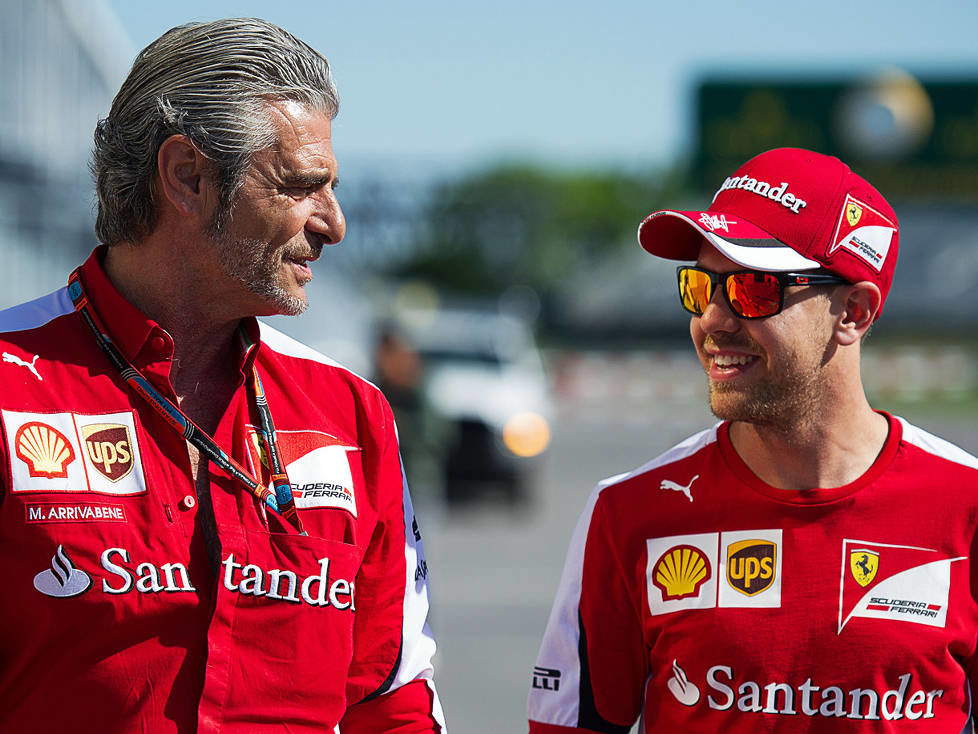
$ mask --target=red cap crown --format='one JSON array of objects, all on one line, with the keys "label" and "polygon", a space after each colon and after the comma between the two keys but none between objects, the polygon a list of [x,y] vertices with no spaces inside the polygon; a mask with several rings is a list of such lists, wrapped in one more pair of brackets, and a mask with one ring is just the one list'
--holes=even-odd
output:
[{"label": "red cap crown", "polygon": [[708,210],[693,212],[665,210],[652,213],[639,227],[639,241],[648,252],[671,259],[696,260],[704,236],[729,258],[748,268],[773,271],[805,270],[823,267],[851,282],[871,281],[879,287],[884,301],[889,291],[898,254],[898,224],[894,211],[877,190],[838,159],[802,149],[784,148],[768,151],[751,159],[723,182]]}]

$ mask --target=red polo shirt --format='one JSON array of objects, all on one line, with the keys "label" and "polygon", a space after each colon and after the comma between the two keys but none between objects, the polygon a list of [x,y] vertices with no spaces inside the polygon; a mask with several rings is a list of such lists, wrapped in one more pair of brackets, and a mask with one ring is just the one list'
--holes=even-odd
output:
[{"label": "red polo shirt", "polygon": [[[244,383],[254,365],[261,376],[306,536],[290,532],[242,486],[212,465],[210,491],[220,546],[219,558],[208,560],[186,442],[124,383],[63,290],[0,313],[0,372],[5,388],[0,396],[0,551],[8,590],[0,604],[0,729],[7,731],[189,732],[324,731],[442,731],[442,715],[432,679],[434,643],[425,621],[428,607],[427,565],[401,467],[391,411],[378,389],[315,351],[252,319],[243,325],[256,345],[241,353],[239,385],[213,437],[228,454],[267,484],[270,476],[255,430],[258,418]],[[118,293],[101,269],[99,248],[80,269],[89,300],[123,355],[163,394],[176,401],[169,379],[173,340]]]}]

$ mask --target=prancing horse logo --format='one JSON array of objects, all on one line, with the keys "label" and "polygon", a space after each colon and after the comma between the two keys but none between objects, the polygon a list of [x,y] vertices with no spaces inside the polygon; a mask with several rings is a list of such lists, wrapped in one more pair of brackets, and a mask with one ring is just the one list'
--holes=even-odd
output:
[{"label": "prancing horse logo", "polygon": [[693,500],[690,489],[692,485],[699,477],[699,475],[694,475],[694,476],[685,487],[667,479],[660,480],[660,489],[677,491],[682,492],[692,503]]},{"label": "prancing horse logo", "polygon": [[865,587],[869,585],[875,578],[879,567],[879,555],[877,552],[863,548],[850,550],[849,560],[850,562],[850,570],[854,579],[860,586]]}]

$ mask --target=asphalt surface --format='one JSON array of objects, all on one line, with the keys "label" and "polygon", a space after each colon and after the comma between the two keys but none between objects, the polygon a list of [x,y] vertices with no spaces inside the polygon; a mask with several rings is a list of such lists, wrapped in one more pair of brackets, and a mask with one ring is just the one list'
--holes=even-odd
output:
[{"label": "asphalt surface", "polygon": [[[432,573],[433,608],[430,620],[440,647],[436,660],[436,681],[451,733],[458,734],[495,734],[526,731],[525,705],[530,675],[555,592],[570,535],[592,487],[599,479],[638,467],[683,438],[714,422],[706,407],[704,379],[695,362],[669,355],[656,357],[653,369],[623,359],[598,365],[576,364],[573,377],[558,381],[560,396],[551,445],[543,460],[531,505],[514,509],[490,498],[458,511],[447,511],[442,504],[423,492],[415,492],[429,566]],[[965,411],[955,417],[934,412],[933,402],[925,398],[903,405],[901,416],[978,454],[978,426]],[[631,389],[623,374],[638,374]]]}]

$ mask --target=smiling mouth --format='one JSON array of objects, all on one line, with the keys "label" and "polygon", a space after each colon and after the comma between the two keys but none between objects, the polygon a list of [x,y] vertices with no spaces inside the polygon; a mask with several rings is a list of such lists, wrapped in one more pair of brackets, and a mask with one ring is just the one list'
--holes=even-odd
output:
[{"label": "smiling mouth", "polygon": [[715,365],[721,368],[739,366],[744,366],[758,358],[753,355],[728,355],[716,354],[711,356]]},{"label": "smiling mouth", "polygon": [[312,278],[311,263],[319,259],[321,252],[321,248],[316,248],[313,252],[306,251],[299,253],[285,253],[283,257],[283,262],[288,263],[297,269],[307,278]]}]

